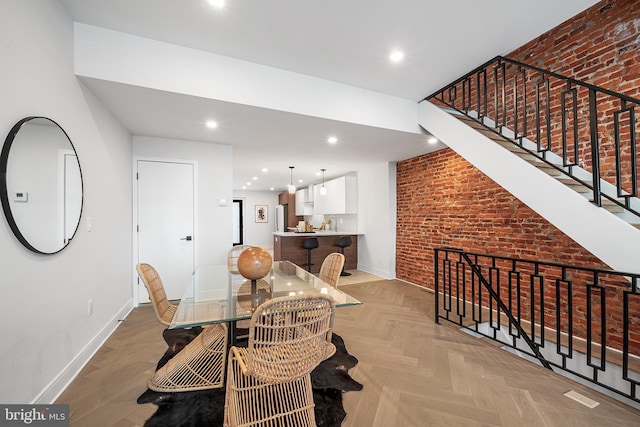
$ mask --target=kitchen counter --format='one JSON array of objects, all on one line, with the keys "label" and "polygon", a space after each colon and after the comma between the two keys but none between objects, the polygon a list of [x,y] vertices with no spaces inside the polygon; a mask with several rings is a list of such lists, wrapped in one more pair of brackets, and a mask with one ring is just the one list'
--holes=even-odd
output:
[{"label": "kitchen counter", "polygon": [[338,231],[340,232],[334,231],[320,230],[313,232],[274,232],[273,235],[276,236],[290,237],[291,236],[335,236],[344,236],[346,235],[351,236],[355,236],[360,235],[363,233],[343,231]]},{"label": "kitchen counter", "polygon": [[336,246],[338,241],[341,236],[351,236],[352,240],[352,245],[344,249],[345,261],[345,270],[357,270],[358,254],[357,246],[358,242],[358,236],[363,234],[362,233],[342,231],[318,231],[310,233],[284,232],[274,232],[274,261],[286,260],[305,268],[307,267],[307,251],[303,246],[305,240],[310,237],[315,237],[318,239],[319,247],[311,251],[312,259],[311,273],[318,273],[325,257],[333,252],[340,252],[340,247]]}]

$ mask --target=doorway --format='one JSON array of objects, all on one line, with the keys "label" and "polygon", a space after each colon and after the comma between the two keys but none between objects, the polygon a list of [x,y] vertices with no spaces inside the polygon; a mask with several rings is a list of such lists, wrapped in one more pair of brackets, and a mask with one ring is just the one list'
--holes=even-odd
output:
[{"label": "doorway", "polygon": [[243,210],[243,200],[239,199],[234,199],[233,202],[233,246],[235,246],[244,244],[244,239]]},{"label": "doorway", "polygon": [[[195,266],[195,249],[194,242],[196,238],[195,221],[196,204],[195,187],[195,163],[158,160],[144,160],[136,159],[135,192],[136,198],[134,202],[135,213],[134,220],[135,233],[134,240],[137,244],[136,263],[148,263],[155,268],[162,279],[168,299],[180,299],[190,282]],[[138,303],[149,302],[148,294],[143,283],[136,278],[136,287],[134,294]]]}]

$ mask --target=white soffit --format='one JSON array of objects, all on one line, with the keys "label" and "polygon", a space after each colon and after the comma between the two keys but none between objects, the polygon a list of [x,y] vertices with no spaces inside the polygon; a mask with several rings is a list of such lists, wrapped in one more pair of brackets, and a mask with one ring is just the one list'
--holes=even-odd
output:
[{"label": "white soffit", "polygon": [[205,52],[83,24],[75,23],[75,73],[79,76],[187,95],[264,108],[357,124],[418,134],[422,133],[416,117],[417,102],[314,77]]}]

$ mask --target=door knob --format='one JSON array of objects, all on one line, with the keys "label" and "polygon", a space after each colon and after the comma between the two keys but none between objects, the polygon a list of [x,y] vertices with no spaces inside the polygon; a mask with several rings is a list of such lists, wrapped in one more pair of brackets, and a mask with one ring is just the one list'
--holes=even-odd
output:
[{"label": "door knob", "polygon": [[192,236],[188,236],[190,235],[187,236],[179,239],[182,240],[190,241],[192,240]]}]

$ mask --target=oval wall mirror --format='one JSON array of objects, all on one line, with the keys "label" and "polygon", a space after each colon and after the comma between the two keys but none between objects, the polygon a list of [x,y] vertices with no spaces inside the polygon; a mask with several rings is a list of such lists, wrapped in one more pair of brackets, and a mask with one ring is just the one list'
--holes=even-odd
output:
[{"label": "oval wall mirror", "polygon": [[78,229],[83,203],[83,186],[80,166],[74,146],[65,131],[53,120],[43,117],[26,117],[14,125],[6,139],[0,155],[0,196],[4,213],[8,223],[15,236],[25,247],[34,252],[42,254],[55,254],[68,245]]}]

